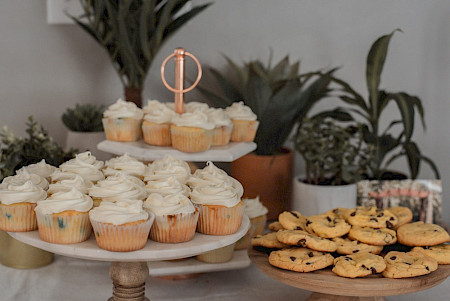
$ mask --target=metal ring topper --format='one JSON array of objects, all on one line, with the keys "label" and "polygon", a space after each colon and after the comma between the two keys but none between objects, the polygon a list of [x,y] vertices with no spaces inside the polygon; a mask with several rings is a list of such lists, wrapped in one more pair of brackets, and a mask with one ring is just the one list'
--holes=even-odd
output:
[{"label": "metal ring topper", "polygon": [[[176,48],[173,54],[169,55],[163,62],[161,68],[161,76],[163,83],[166,87],[166,88],[175,93],[175,111],[179,114],[184,113],[184,94],[192,90],[196,87],[200,80],[202,75],[202,69],[200,64],[196,57],[182,48]],[[198,74],[196,80],[191,87],[184,89],[185,65],[185,56],[187,56],[194,60],[197,65],[198,69]],[[175,88],[172,88],[167,82],[165,78],[165,64],[173,57],[175,57]]]}]

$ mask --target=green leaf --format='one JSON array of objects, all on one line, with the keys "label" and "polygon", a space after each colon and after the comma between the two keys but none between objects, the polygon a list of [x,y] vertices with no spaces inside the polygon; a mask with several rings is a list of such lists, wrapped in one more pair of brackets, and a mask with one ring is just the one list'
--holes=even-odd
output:
[{"label": "green leaf", "polygon": [[218,84],[222,90],[226,98],[227,98],[234,102],[235,101],[243,100],[243,95],[235,88],[233,84],[215,69],[211,67],[207,69],[211,72],[215,79]]},{"label": "green leaf", "polygon": [[244,100],[246,103],[258,117],[262,115],[267,105],[269,100],[272,95],[272,91],[269,85],[266,80],[265,81],[255,69],[259,68],[254,65],[249,65],[249,76],[246,89],[244,92]]},{"label": "green leaf", "polygon": [[354,121],[354,119],[351,114],[350,114],[343,109],[338,107],[332,110],[324,111],[310,117],[311,119],[320,118],[320,119],[331,118],[338,121],[345,122]]},{"label": "green leaf", "polygon": [[415,113],[414,106],[414,102],[408,94],[402,92],[398,93],[388,93],[388,99],[393,99],[396,103],[402,117],[402,122],[404,130],[404,133],[406,141],[410,141],[414,128],[414,119]]},{"label": "green leaf", "polygon": [[436,179],[441,179],[441,177],[437,166],[431,159],[427,157],[422,155],[421,157],[421,161],[422,160],[428,164],[434,173]]},{"label": "green leaf", "polygon": [[409,164],[408,164],[410,171],[410,175],[411,179],[416,179],[419,171],[420,165],[421,154],[417,144],[411,141],[407,141],[409,142],[404,143],[403,147]]},{"label": "green leaf", "polygon": [[220,108],[224,108],[231,105],[234,102],[230,99],[227,99],[220,96],[200,86],[197,86],[196,89],[205,96],[207,101],[211,106]]},{"label": "green leaf", "polygon": [[246,69],[241,68],[232,60],[227,56],[222,54],[222,55],[226,60],[228,64],[232,69],[234,71],[238,78],[237,80],[240,85],[239,90],[243,90],[248,80],[248,73]]},{"label": "green leaf", "polygon": [[356,105],[362,109],[363,111],[368,112],[368,108],[365,101],[363,97],[353,89],[352,90],[351,86],[342,80],[333,76],[332,77],[332,81],[337,84],[338,84],[339,88],[340,86],[343,92],[350,94],[351,98],[345,95],[340,96],[340,98],[344,101],[349,101],[349,103]]},{"label": "green leaf", "polygon": [[207,4],[195,7],[191,9],[191,10],[180,16],[171,22],[167,27],[164,33],[164,39],[168,38],[186,23],[197,15],[212,4],[213,3],[207,3]]}]

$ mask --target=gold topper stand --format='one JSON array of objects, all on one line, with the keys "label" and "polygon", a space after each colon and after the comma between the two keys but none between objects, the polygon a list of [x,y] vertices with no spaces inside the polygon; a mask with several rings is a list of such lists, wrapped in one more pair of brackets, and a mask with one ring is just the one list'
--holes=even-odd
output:
[{"label": "gold topper stand", "polygon": [[[167,89],[175,93],[174,102],[175,100],[175,112],[179,114],[184,113],[184,94],[192,90],[196,87],[200,80],[202,75],[202,69],[200,64],[196,57],[182,48],[176,48],[173,54],[169,55],[163,62],[161,68],[161,76],[163,84],[165,85]],[[188,88],[184,88],[185,70],[185,58],[186,56],[190,57],[196,63],[198,70],[197,77],[194,83]],[[171,87],[167,82],[165,78],[165,67],[167,63],[173,56],[175,59],[175,88]]]}]

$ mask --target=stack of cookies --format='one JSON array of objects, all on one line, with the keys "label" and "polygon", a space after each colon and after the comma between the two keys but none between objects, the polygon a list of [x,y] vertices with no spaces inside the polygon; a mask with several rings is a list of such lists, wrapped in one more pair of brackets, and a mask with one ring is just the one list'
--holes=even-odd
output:
[{"label": "stack of cookies", "polygon": [[438,268],[438,264],[450,264],[450,244],[444,244],[450,241],[450,236],[443,228],[437,225],[420,222],[411,223],[413,215],[410,209],[406,207],[396,207],[385,209],[379,209],[375,207],[358,207],[353,209],[337,208],[322,214],[307,217],[296,211],[286,211],[280,214],[278,221],[271,223],[269,227],[270,232],[252,239],[252,245],[255,249],[270,252],[269,263],[275,267],[300,272],[308,272],[333,266],[332,271],[337,275],[350,278],[362,277],[380,273],[385,277],[392,278],[414,277],[430,273]]}]

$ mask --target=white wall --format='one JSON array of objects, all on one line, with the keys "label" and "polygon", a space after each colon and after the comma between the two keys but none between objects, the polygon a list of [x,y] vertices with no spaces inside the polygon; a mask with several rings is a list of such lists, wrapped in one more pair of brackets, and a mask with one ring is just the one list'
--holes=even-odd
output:
[{"label": "white wall", "polygon": [[[301,59],[303,72],[338,66],[342,66],[337,75],[351,83],[356,90],[365,95],[365,59],[370,45],[376,38],[400,27],[404,33],[396,33],[391,42],[381,87],[395,91],[406,91],[421,98],[425,106],[427,129],[425,135],[418,126],[414,137],[424,153],[434,159],[440,168],[444,187],[444,214],[446,222],[450,221],[450,204],[448,200],[450,180],[450,167],[447,163],[449,158],[447,151],[450,147],[450,106],[448,102],[447,89],[450,82],[450,2],[446,0],[286,0],[275,1],[263,0],[217,0],[215,4],[179,31],[164,47],[155,61],[146,82],[145,98],[172,99],[172,94],[163,87],[159,75],[159,67],[162,61],[175,47],[180,46],[195,54],[204,65],[212,65],[219,68],[225,65],[221,52],[238,61],[259,58],[266,60],[272,47],[275,61],[289,53],[292,61]],[[23,135],[25,118],[31,114],[49,129],[50,133],[60,142],[64,141],[65,130],[60,121],[60,116],[67,106],[87,102],[109,104],[122,94],[121,84],[103,50],[86,34],[74,25],[46,25],[46,4],[44,0],[1,0],[0,8],[0,125],[6,125]],[[423,168],[421,178],[428,178],[432,175],[428,168]],[[188,100],[197,97],[194,93],[187,95]],[[298,159],[297,170],[302,168]],[[200,4],[207,1],[195,0]]]}]

